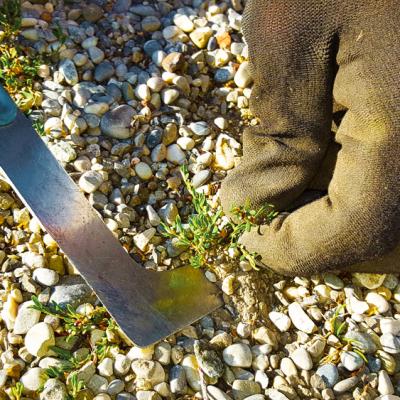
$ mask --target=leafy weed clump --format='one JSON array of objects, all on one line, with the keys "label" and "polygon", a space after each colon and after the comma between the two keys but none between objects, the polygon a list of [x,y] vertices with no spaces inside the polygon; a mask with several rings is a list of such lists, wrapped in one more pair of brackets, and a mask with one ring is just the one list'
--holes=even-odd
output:
[{"label": "leafy weed clump", "polygon": [[38,70],[42,62],[38,56],[31,54],[19,44],[18,37],[21,30],[21,5],[19,0],[4,0],[0,8],[0,82],[9,93],[22,111],[26,112],[35,107],[40,105],[42,98],[40,92],[35,89],[35,83],[38,79]]},{"label": "leafy weed clump", "polygon": [[183,223],[179,214],[171,226],[163,222],[162,227],[164,236],[171,239],[177,239],[177,245],[186,247],[190,253],[190,263],[194,268],[205,267],[211,268],[217,256],[223,254],[240,257],[240,260],[247,260],[253,268],[257,269],[256,262],[257,254],[248,252],[239,242],[241,235],[261,225],[270,223],[277,214],[272,205],[266,205],[257,210],[252,210],[249,205],[233,208],[231,211],[233,218],[228,218],[224,213],[220,205],[211,205],[205,194],[196,190],[190,180],[187,168],[182,166],[181,171],[186,189],[192,198],[193,214],[189,216],[187,222]]}]

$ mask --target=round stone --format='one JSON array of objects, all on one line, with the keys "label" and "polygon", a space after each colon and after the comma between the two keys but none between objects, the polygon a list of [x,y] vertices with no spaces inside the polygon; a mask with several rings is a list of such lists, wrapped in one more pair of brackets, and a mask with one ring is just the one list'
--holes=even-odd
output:
[{"label": "round stone", "polygon": [[35,281],[42,285],[47,286],[53,286],[57,284],[59,280],[59,275],[56,271],[46,268],[38,268],[33,271],[33,272],[32,276]]},{"label": "round stone", "polygon": [[46,379],[45,371],[41,368],[37,367],[29,369],[28,370],[25,374],[21,376],[20,381],[23,385],[25,393],[26,392],[35,392],[45,383]]},{"label": "round stone", "polygon": [[365,287],[369,289],[375,289],[381,286],[383,283],[385,279],[386,275],[384,274],[380,274],[358,273],[354,273],[353,276],[353,280],[355,284]]},{"label": "round stone", "polygon": [[207,183],[210,178],[211,178],[212,174],[210,170],[206,169],[198,172],[193,176],[192,183],[194,188],[197,188]]},{"label": "round stone", "polygon": [[249,63],[246,61],[241,64],[240,65],[235,75],[234,80],[235,84],[240,88],[245,88],[249,86],[252,82],[252,79],[250,73]]},{"label": "round stone", "polygon": [[296,365],[299,368],[303,370],[311,370],[313,366],[313,362],[310,355],[307,350],[301,347],[299,347],[299,348],[292,352],[290,356],[290,357]]},{"label": "round stone", "polygon": [[78,73],[74,64],[72,60],[68,59],[64,59],[60,65],[59,70],[62,75],[67,83],[72,86],[78,83],[79,82],[79,78]]},{"label": "round stone", "polygon": [[133,108],[127,105],[120,105],[108,112],[102,117],[100,125],[102,132],[106,135],[118,139],[127,139],[133,135],[133,130],[131,124],[133,118],[136,112]]},{"label": "round stone", "polygon": [[40,322],[31,328],[30,328],[25,337],[25,346],[30,354],[35,356],[40,357],[44,356],[48,351],[50,347],[55,345],[55,340],[54,333],[52,327],[48,324],[44,322]]},{"label": "round stone", "polygon": [[235,367],[247,368],[251,366],[252,362],[252,355],[250,347],[246,344],[242,343],[237,343],[231,345],[224,349],[223,354],[223,358],[226,364],[230,366]]},{"label": "round stone", "polygon": [[400,332],[400,320],[399,320],[392,318],[383,318],[379,320],[380,324],[380,328],[383,335],[384,334],[389,333],[397,336]]},{"label": "round stone", "polygon": [[134,360],[131,366],[132,370],[136,375],[137,378],[144,379],[150,382],[153,386],[157,384],[165,381],[166,376],[164,370],[162,366],[159,362],[155,361],[145,360]]},{"label": "round stone", "polygon": [[103,8],[93,3],[90,3],[85,5],[86,6],[82,8],[82,14],[85,20],[92,23],[96,22],[103,17],[104,13]]},{"label": "round stone", "polygon": [[139,163],[135,165],[135,171],[137,175],[138,176],[142,179],[144,180],[148,180],[152,178],[153,174],[153,173],[149,165],[143,162],[139,162]]},{"label": "round stone", "polygon": [[19,335],[26,334],[33,326],[39,322],[40,318],[41,312],[32,308],[34,303],[32,301],[28,301],[21,304],[18,309],[18,313],[14,324],[14,328],[13,332]]},{"label": "round stone", "polygon": [[350,331],[346,333],[346,338],[352,339],[353,341],[353,347],[355,347],[359,349],[363,352],[367,354],[373,354],[376,350],[376,346],[370,335],[368,333],[355,331]]},{"label": "round stone", "polygon": [[384,314],[385,313],[390,309],[390,305],[388,301],[381,295],[375,292],[369,292],[365,298],[365,301],[371,306],[375,307],[380,314]]},{"label": "round stone", "polygon": [[114,75],[115,71],[114,67],[110,61],[104,61],[102,62],[96,66],[94,73],[94,79],[98,82],[104,82],[108,80]]},{"label": "round stone", "polygon": [[343,281],[337,275],[330,273],[325,273],[323,277],[326,285],[335,290],[339,290],[343,289],[344,285]]},{"label": "round stone", "polygon": [[180,147],[176,144],[173,144],[167,147],[167,154],[166,156],[167,160],[175,164],[181,165],[186,161],[186,157],[185,154]]}]

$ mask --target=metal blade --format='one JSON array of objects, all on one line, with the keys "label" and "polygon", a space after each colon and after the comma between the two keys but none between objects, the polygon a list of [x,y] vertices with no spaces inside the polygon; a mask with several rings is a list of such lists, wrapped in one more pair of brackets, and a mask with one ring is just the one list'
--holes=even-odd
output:
[{"label": "metal blade", "polygon": [[138,346],[146,346],[166,337],[214,310],[222,304],[217,287],[206,280],[201,271],[186,267],[166,272],[147,271],[130,257],[90,205],[79,189],[57,161],[32,127],[30,121],[22,114],[21,113],[13,124],[0,128],[0,165],[11,182],[13,187],[27,207],[59,245],[128,337]]}]

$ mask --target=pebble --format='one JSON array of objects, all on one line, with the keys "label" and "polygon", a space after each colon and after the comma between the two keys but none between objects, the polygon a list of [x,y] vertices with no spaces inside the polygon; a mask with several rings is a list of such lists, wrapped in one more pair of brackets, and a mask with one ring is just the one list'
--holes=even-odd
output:
[{"label": "pebble", "polygon": [[113,360],[110,358],[106,357],[98,364],[97,368],[99,372],[100,375],[104,377],[111,377],[113,374]]},{"label": "pebble", "polygon": [[354,273],[353,276],[353,281],[360,286],[362,286],[372,290],[372,289],[376,289],[382,285],[387,275],[383,274],[379,274],[359,273]]},{"label": "pebble", "polygon": [[399,320],[392,318],[383,318],[379,320],[380,326],[380,327],[382,334],[391,333],[389,334],[396,335],[394,336],[399,335],[400,331],[400,320]]},{"label": "pebble", "polygon": [[235,380],[232,385],[232,393],[235,400],[243,400],[247,397],[257,394],[261,394],[261,389],[260,385],[256,382],[247,380]]},{"label": "pebble", "polygon": [[369,292],[365,297],[365,301],[371,306],[375,307],[380,314],[384,314],[385,313],[389,310],[390,306],[389,302],[381,295],[377,293],[373,292]]},{"label": "pebble", "polygon": [[378,378],[378,392],[382,395],[390,395],[395,393],[394,388],[389,376],[387,372],[383,370],[379,371]]},{"label": "pebble", "polygon": [[193,176],[192,181],[193,186],[195,189],[198,188],[208,182],[212,175],[211,171],[207,169],[198,172]]},{"label": "pebble", "polygon": [[280,369],[284,375],[285,375],[288,377],[293,376],[297,376],[298,374],[298,372],[296,366],[293,361],[289,358],[287,357],[283,357],[280,363]]},{"label": "pebble", "polygon": [[65,400],[68,396],[67,390],[65,384],[58,380],[59,379],[49,378],[51,379],[47,379],[43,386],[43,390],[40,393],[40,400]]},{"label": "pebble", "polygon": [[115,356],[114,367],[113,365],[114,373],[117,375],[122,376],[127,374],[130,368],[131,364],[131,363],[130,359],[126,356],[122,354],[118,354]]},{"label": "pebble", "polygon": [[94,79],[98,82],[102,83],[108,80],[114,75],[115,71],[114,67],[111,62],[107,61],[103,61],[96,66],[94,73]]},{"label": "pebble", "polygon": [[190,18],[187,15],[176,13],[173,19],[174,24],[180,29],[184,32],[191,33],[194,29],[194,25]]},{"label": "pebble", "polygon": [[167,152],[166,156],[167,160],[173,163],[178,165],[182,165],[186,160],[186,156],[185,154],[177,144],[173,144],[167,147]]},{"label": "pebble", "polygon": [[65,142],[59,142],[55,144],[54,144],[49,147],[50,150],[57,160],[63,163],[66,163],[74,160],[77,156],[77,154],[73,147],[69,143]]},{"label": "pebble", "polygon": [[251,366],[252,362],[252,355],[250,347],[246,344],[242,343],[236,343],[224,349],[223,354],[223,358],[226,364],[230,366],[235,367],[247,368]]},{"label": "pebble", "polygon": [[163,89],[161,93],[161,98],[164,104],[169,105],[173,104],[178,98],[179,96],[179,91],[175,89],[171,88],[166,88],[168,89]]},{"label": "pebble", "polygon": [[335,290],[339,290],[343,289],[344,285],[343,280],[338,277],[337,275],[331,273],[327,273],[323,275],[323,278],[326,285]]},{"label": "pebble", "polygon": [[344,393],[352,389],[359,381],[359,380],[358,376],[354,376],[349,378],[348,378],[341,381],[335,384],[335,386],[333,388],[334,392],[338,394]]},{"label": "pebble", "polygon": [[352,331],[348,331],[346,334],[346,338],[352,339],[356,342],[354,342],[354,347],[358,348],[362,351],[367,354],[373,354],[376,350],[376,346],[374,342],[368,333],[362,332]]},{"label": "pebble", "polygon": [[18,312],[17,316],[15,320],[13,331],[16,334],[21,335],[26,334],[29,330],[31,328],[39,322],[40,318],[41,312],[32,308],[33,303],[32,301],[28,301],[21,304],[18,308]]},{"label": "pebble", "polygon": [[193,32],[190,33],[190,38],[196,46],[202,49],[206,47],[209,40],[213,33],[212,29],[208,27],[204,27],[200,28],[196,28]]},{"label": "pebble", "polygon": [[135,234],[134,241],[135,244],[140,250],[144,251],[146,250],[149,243],[151,239],[152,239],[156,232],[156,228],[150,228],[136,235]]},{"label": "pebble", "polygon": [[92,193],[96,191],[104,181],[103,176],[102,174],[96,171],[88,171],[84,173],[80,176],[79,183],[79,187],[86,193]]},{"label": "pebble", "polygon": [[57,272],[47,268],[38,268],[33,271],[33,272],[32,276],[35,281],[42,285],[47,286],[53,286],[57,284],[59,280],[59,275]]},{"label": "pebble", "polygon": [[72,86],[77,84],[79,82],[79,78],[78,73],[74,64],[72,60],[68,59],[65,59],[60,65],[59,70],[62,75],[67,83]]},{"label": "pebble", "polygon": [[285,332],[289,330],[291,325],[291,321],[289,317],[287,315],[280,312],[274,312],[274,311],[269,313],[269,318],[273,323],[281,332]]},{"label": "pebble", "polygon": [[384,333],[380,338],[380,342],[383,350],[388,353],[392,354],[396,354],[400,353],[400,338],[390,333]]},{"label": "pebble", "polygon": [[133,361],[131,365],[132,370],[135,374],[137,378],[144,379],[150,382],[153,386],[157,384],[165,381],[166,376],[163,368],[161,364],[157,361],[143,360],[138,359]]},{"label": "pebble", "polygon": [[200,121],[198,122],[193,122],[189,124],[189,127],[194,134],[198,136],[208,136],[210,132],[210,129],[208,125],[205,121]]},{"label": "pebble", "polygon": [[310,355],[307,350],[301,347],[299,347],[299,348],[292,352],[290,356],[290,357],[294,362],[298,368],[308,371],[312,369],[313,365],[313,362]]},{"label": "pebble", "polygon": [[55,340],[54,333],[52,327],[48,324],[44,322],[39,322],[29,329],[25,337],[25,345],[29,353],[35,356],[40,357],[46,355],[50,347],[55,345]]},{"label": "pebble", "polygon": [[349,371],[355,371],[359,369],[363,366],[364,362],[360,355],[352,351],[345,351],[341,353],[340,358],[341,362],[345,368]]},{"label": "pebble", "polygon": [[144,180],[148,180],[152,178],[153,177],[153,173],[149,165],[143,162],[139,162],[139,163],[135,165],[135,171],[138,177]]},{"label": "pebble", "polygon": [[181,363],[181,365],[183,368],[185,372],[187,382],[192,389],[196,391],[197,391],[201,390],[200,377],[198,370],[199,367],[195,355],[191,354],[187,354],[183,359]]},{"label": "pebble", "polygon": [[313,333],[316,328],[315,324],[305,312],[298,302],[293,302],[288,307],[288,311],[291,321],[296,328],[301,331],[307,333]]},{"label": "pebble", "polygon": [[241,88],[245,88],[249,86],[252,82],[252,79],[250,74],[249,63],[245,60],[239,67],[235,75],[234,80],[235,84],[239,87]]},{"label": "pebble", "polygon": [[323,380],[329,389],[335,386],[339,379],[339,373],[337,367],[333,364],[329,364],[329,363],[321,366],[317,369],[316,374],[320,376]]},{"label": "pebble", "polygon": [[82,8],[82,14],[85,20],[92,23],[96,22],[103,17],[104,13],[103,8],[94,3],[89,3]]},{"label": "pebble", "polygon": [[187,389],[186,376],[185,371],[183,367],[179,365],[174,365],[170,370],[169,377],[170,389],[172,393],[177,394],[185,394]]},{"label": "pebble", "polygon": [[136,113],[134,109],[127,105],[120,105],[111,110],[104,114],[101,120],[100,126],[102,133],[113,138],[120,139],[126,139],[132,136],[134,131],[131,127],[131,123],[133,118]]},{"label": "pebble", "polygon": [[19,381],[23,385],[25,393],[26,392],[36,392],[45,382],[45,372],[42,368],[36,367],[35,368],[31,368],[26,372],[21,377]]}]

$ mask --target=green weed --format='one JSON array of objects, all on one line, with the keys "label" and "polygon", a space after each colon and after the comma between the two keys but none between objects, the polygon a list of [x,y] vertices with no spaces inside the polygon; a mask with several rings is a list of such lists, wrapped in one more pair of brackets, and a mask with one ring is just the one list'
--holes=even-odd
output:
[{"label": "green weed", "polygon": [[252,210],[249,205],[234,208],[232,211],[233,219],[227,218],[224,214],[221,206],[218,205],[213,207],[209,202],[205,194],[195,190],[189,178],[189,174],[186,167],[182,167],[181,172],[186,189],[192,197],[193,214],[189,216],[187,222],[183,223],[179,215],[171,226],[163,223],[162,226],[164,236],[171,239],[176,238],[179,245],[187,248],[190,252],[190,264],[195,268],[207,266],[210,267],[215,256],[223,253],[234,252],[238,252],[240,256],[241,260],[247,260],[255,270],[256,268],[256,254],[248,252],[238,241],[243,233],[261,225],[270,223],[277,214],[271,205],[267,205],[257,210]]},{"label": "green weed", "polygon": [[3,32],[2,34],[3,38],[7,38],[14,37],[18,34],[21,28],[21,2],[18,0],[3,0],[3,3],[0,7],[0,28]]},{"label": "green weed", "polygon": [[13,400],[21,400],[24,388],[24,386],[22,383],[18,382],[15,385],[10,388],[10,398]]}]

